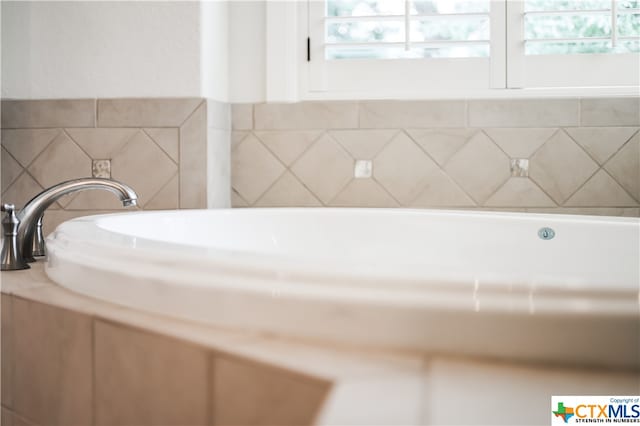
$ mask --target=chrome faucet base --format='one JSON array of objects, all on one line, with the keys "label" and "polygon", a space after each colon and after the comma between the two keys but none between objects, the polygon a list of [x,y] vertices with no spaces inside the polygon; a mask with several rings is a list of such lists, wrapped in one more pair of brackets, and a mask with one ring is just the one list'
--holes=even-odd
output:
[{"label": "chrome faucet base", "polygon": [[35,256],[43,256],[47,253],[42,231],[43,214],[48,207],[63,196],[74,192],[95,189],[107,190],[117,195],[125,207],[137,206],[137,195],[133,189],[126,185],[110,179],[92,178],[82,178],[63,182],[45,190],[31,199],[17,215],[14,213],[15,207],[10,204],[3,204],[1,209],[7,213],[2,222],[4,233],[1,256],[2,270],[17,270],[30,268],[27,262],[36,262]]},{"label": "chrome faucet base", "polygon": [[1,263],[1,270],[5,271],[12,270],[21,270],[30,268],[30,267],[22,256],[19,249],[18,238],[18,230],[20,222],[15,213],[15,206],[12,204],[3,204],[0,211],[8,213],[2,221],[3,233],[4,238],[0,255]]},{"label": "chrome faucet base", "polygon": [[42,257],[46,256],[46,248],[44,239],[43,228],[42,230],[43,222],[43,215],[39,219],[36,225],[32,246],[32,259],[24,259],[28,262],[32,262],[36,261],[35,257]]},{"label": "chrome faucet base", "polygon": [[5,271],[19,270],[30,269],[30,265],[23,260],[19,259],[14,253],[5,253],[3,250],[2,255],[2,262],[0,270]]}]

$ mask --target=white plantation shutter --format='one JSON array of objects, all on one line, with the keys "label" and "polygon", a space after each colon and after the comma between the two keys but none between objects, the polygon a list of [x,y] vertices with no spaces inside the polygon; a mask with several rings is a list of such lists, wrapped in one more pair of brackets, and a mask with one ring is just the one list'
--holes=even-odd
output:
[{"label": "white plantation shutter", "polygon": [[490,49],[490,0],[465,1],[453,0],[428,1],[420,0],[363,1],[327,0],[324,20],[325,25],[324,42],[325,59],[375,58],[379,59],[465,57],[488,57]]},{"label": "white plantation shutter", "polygon": [[310,0],[309,5],[309,54],[307,91],[313,93],[348,93],[357,96],[370,94],[372,90],[392,96],[421,96],[454,91],[465,92],[505,86],[504,31],[505,1],[477,0],[336,0],[318,1]]},{"label": "white plantation shutter", "polygon": [[640,85],[640,0],[308,0],[300,19],[303,24],[307,54],[300,70],[300,91],[305,99],[386,97],[415,98],[486,96],[506,88],[548,89],[567,88],[606,88],[614,93],[631,93]]},{"label": "white plantation shutter", "polygon": [[525,54],[577,54],[606,53],[638,53],[640,49],[640,1],[618,0],[582,0],[578,1],[554,0],[526,0],[524,6],[524,32]]},{"label": "white plantation shutter", "polygon": [[514,22],[508,34],[509,50],[509,87],[578,87],[635,86],[640,83],[640,2],[629,0],[526,0],[522,1],[509,1],[508,9],[509,13],[508,22]]}]

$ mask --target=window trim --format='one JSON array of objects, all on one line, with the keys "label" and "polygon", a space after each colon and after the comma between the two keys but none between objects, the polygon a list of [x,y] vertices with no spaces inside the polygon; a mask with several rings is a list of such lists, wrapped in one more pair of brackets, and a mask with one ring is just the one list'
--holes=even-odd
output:
[{"label": "window trim", "polygon": [[[457,76],[456,82],[449,85],[448,90],[457,90],[463,81],[462,91],[475,91],[483,89],[490,83],[495,88],[505,88],[504,21],[505,17],[504,0],[491,0],[492,6],[489,16],[491,21],[499,21],[501,25],[491,24],[491,50],[498,53],[488,58],[457,58],[432,60],[428,59],[387,59],[383,61],[360,59],[333,61],[324,60],[324,20],[311,18],[324,16],[324,1],[310,0],[304,4],[307,8],[307,34],[302,36],[310,38],[311,63],[306,64],[306,84],[301,91],[310,97],[323,93],[330,93],[336,96],[348,91],[358,96],[367,96],[374,86],[379,97],[391,91],[401,97],[412,96],[430,97],[442,90],[442,81],[448,76]],[[418,77],[423,81],[419,88],[413,83]],[[468,69],[474,69],[478,72],[473,75],[468,74]],[[367,75],[365,79],[355,78],[356,74]],[[365,84],[368,79],[376,83]],[[370,67],[374,62],[376,67]],[[394,87],[389,91],[388,86]],[[361,70],[368,70],[365,74]]]},{"label": "window trim", "polygon": [[[525,55],[524,31],[525,19],[524,1],[507,1],[507,16],[506,20],[507,34],[507,89],[527,89],[542,88],[550,90],[555,89],[560,90],[570,88],[610,88],[615,93],[614,89],[627,87],[637,94],[640,83],[640,54],[586,54],[564,55]],[[614,74],[618,85],[612,86],[610,82]],[[627,70],[625,74],[621,75],[619,70]]]},{"label": "window trim", "polygon": [[[310,75],[312,71],[307,59],[308,9],[308,2],[303,0],[287,2],[267,2],[265,50],[266,48],[266,102],[294,102],[306,100],[413,99],[476,99],[584,97],[621,97],[640,96],[640,82],[627,86],[587,87],[580,85],[561,87],[533,87],[523,88],[525,73],[525,61],[517,61],[518,53],[511,37],[507,38],[509,32],[518,31],[517,21],[511,21],[510,14],[517,13],[518,8],[510,7],[516,3],[510,0],[498,1],[505,6],[500,12],[492,6],[492,13],[504,13],[505,25],[499,30],[504,32],[504,36],[498,35],[494,37],[492,24],[492,38],[496,43],[495,49],[503,49],[502,64],[497,58],[492,61],[491,66],[490,88],[434,88],[428,89],[412,87],[408,90],[384,87],[378,87],[374,90],[314,91],[310,89]],[[637,59],[639,55],[631,54]]]}]

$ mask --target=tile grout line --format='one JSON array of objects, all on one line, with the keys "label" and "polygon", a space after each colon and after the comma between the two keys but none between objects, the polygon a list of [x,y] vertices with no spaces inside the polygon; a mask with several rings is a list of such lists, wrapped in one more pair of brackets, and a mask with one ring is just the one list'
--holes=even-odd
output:
[{"label": "tile grout line", "polygon": [[178,164],[177,162],[178,169],[177,174],[178,172],[178,209],[181,209],[183,204],[182,199],[182,148],[183,139],[182,134],[182,126],[177,127],[178,139]]},{"label": "tile grout line", "polygon": [[328,207],[351,183],[351,182],[355,180],[354,171],[356,159],[344,148],[340,142],[330,135],[329,131],[324,132],[330,140],[345,154],[352,160],[351,169],[350,168],[349,178],[348,182],[341,187],[326,203],[322,201],[322,204]]},{"label": "tile grout line", "polygon": [[[206,108],[206,99],[200,98],[201,100],[191,112],[187,116],[182,123],[177,126],[178,132],[178,181],[178,209],[183,209],[182,188],[183,178],[182,173],[183,169],[182,164],[183,138],[183,127],[199,109],[204,104]],[[208,124],[208,112],[205,107],[205,127],[206,131],[205,135],[208,139],[208,133],[209,129]],[[207,183],[205,178],[205,193]],[[176,128],[175,126],[170,128]],[[206,177],[206,169],[205,171],[205,175]]]},{"label": "tile grout line", "polygon": [[344,192],[349,185],[354,181],[355,181],[355,177],[350,177],[347,183],[338,190],[326,203],[321,203],[327,207],[331,207],[335,199]]},{"label": "tile grout line", "polygon": [[[371,161],[372,169],[372,174],[370,179],[398,205],[395,207],[402,207],[402,204],[386,189],[375,177],[375,161],[378,156],[399,134],[403,132],[403,129],[398,129],[391,128],[387,129],[357,129],[354,131],[390,131],[394,133],[376,152],[369,161]],[[354,176],[338,193],[337,192],[329,203],[332,203],[337,197],[343,193],[346,189],[355,179]],[[347,153],[354,161],[358,161],[346,148],[336,137],[332,137]],[[330,130],[326,132],[330,135]],[[336,132],[341,130],[332,130]]]},{"label": "tile grout line", "polygon": [[[258,142],[284,169],[273,181],[262,193],[260,193],[253,203],[249,203],[248,202],[249,206],[253,206],[262,199],[263,196],[289,171],[289,167],[274,153],[263,142],[253,131],[250,133]],[[249,135],[247,135],[237,147],[238,148],[245,143]],[[248,199],[241,197],[245,202]],[[233,181],[231,185],[233,189]],[[314,142],[312,145],[316,143]],[[238,194],[240,193],[236,191]]]},{"label": "tile grout line", "polygon": [[582,97],[578,97],[577,101],[578,103],[578,120],[577,127],[581,127],[582,125]]},{"label": "tile grout line", "polygon": [[97,97],[95,100],[94,98],[94,128],[99,128],[99,112],[98,108],[99,100]]},{"label": "tile grout line", "polygon": [[[78,148],[88,157],[91,162],[90,169],[90,176],[87,177],[93,177],[93,159],[85,149],[78,144],[71,136],[66,130],[66,128],[61,128],[61,134],[63,134]],[[63,205],[60,200],[56,202],[61,206],[64,211],[67,211],[67,207],[79,196],[79,193],[73,193],[64,198],[70,200]]]},{"label": "tile grout line", "polygon": [[[239,192],[231,185],[231,192],[236,194],[246,205],[248,207],[252,206],[251,205]],[[232,205],[231,207],[233,208],[234,206]]]},{"label": "tile grout line", "polygon": [[[500,184],[496,189],[487,196],[483,202],[478,205],[482,207],[487,207],[486,203],[508,183],[514,176],[512,175],[510,170],[509,176],[507,177],[505,181]],[[511,168],[510,164],[511,160],[511,156],[504,151],[487,133],[485,129],[480,129],[479,132],[483,134],[498,150],[504,154],[509,162],[509,169]],[[528,174],[528,169],[527,172],[527,179],[529,179]]]},{"label": "tile grout line", "polygon": [[[179,171],[176,171],[173,175],[172,174],[164,184],[154,193],[150,196],[144,205],[145,206],[140,206],[140,210],[145,210],[148,204],[152,202],[158,194],[164,190],[171,182],[174,178],[174,177],[179,176]],[[163,207],[159,209],[165,209],[165,207]],[[152,209],[155,210],[159,210],[157,209]]]},{"label": "tile grout line", "polygon": [[[574,143],[585,153],[586,153],[589,158],[596,163],[599,167],[603,167],[604,163],[602,164],[589,152],[582,146],[582,144],[572,137],[570,133],[567,131],[567,127],[564,127],[559,130],[562,130],[564,134],[568,136],[572,141]],[[627,141],[625,141],[620,148],[625,145]],[[608,158],[611,158],[614,154],[615,156],[615,153],[610,157]]]},{"label": "tile grout line", "polygon": [[62,131],[63,134],[78,148],[91,160],[93,161],[94,160],[92,156],[81,146],[75,141],[67,131],[66,128],[63,128]]},{"label": "tile grout line", "polygon": [[569,200],[585,186],[599,171],[603,169],[603,165],[601,165],[591,157],[587,151],[568,134],[564,128],[560,128],[558,132],[561,132],[571,140],[574,145],[578,146],[578,148],[588,156],[591,161],[595,163],[597,167],[578,187],[578,188],[573,191],[566,197],[564,199],[561,206],[566,206],[567,201]]},{"label": "tile grout line", "polygon": [[216,353],[213,349],[206,352],[208,361],[207,366],[207,392],[208,396],[207,401],[207,409],[208,425],[215,425],[215,414],[216,410],[215,397],[215,390],[216,368]]},{"label": "tile grout line", "polygon": [[[481,204],[472,196],[467,191],[460,182],[459,182],[446,171],[445,165],[450,162],[453,157],[464,149],[469,143],[482,129],[478,129],[472,136],[468,137],[466,141],[441,165],[417,142],[411,137],[409,133],[405,131],[414,144],[430,158],[434,162],[436,166],[443,174],[449,178],[452,183],[453,183],[474,203],[475,207],[481,207]],[[409,204],[410,205],[415,202],[426,189],[427,185],[425,185],[418,194],[412,200]],[[467,127],[464,129],[476,129]],[[429,129],[433,131],[433,128]]]},{"label": "tile grout line", "polygon": [[92,316],[91,319],[91,362],[92,384],[92,424],[96,425],[97,421],[96,417],[97,405],[96,391],[97,387],[96,372],[96,361],[95,359],[97,355],[95,348],[96,346],[96,317]]},{"label": "tile grout line", "polygon": [[3,194],[7,192],[13,185],[18,179],[26,170],[26,168],[22,166],[18,160],[3,146],[0,148],[7,152],[6,153],[12,159],[17,163],[21,170],[20,171],[14,179],[7,185],[6,189],[2,191]]},{"label": "tile grout line", "polygon": [[[558,208],[561,207],[561,203],[558,203],[558,201],[540,184],[529,174],[528,177],[532,183],[534,183],[537,187],[541,189],[543,193],[549,197]],[[556,134],[562,130],[562,128],[556,128],[554,132],[535,150],[532,152],[528,158],[530,160],[553,138]],[[530,161],[530,170],[533,163],[533,161]]]},{"label": "tile grout line", "polygon": [[[140,129],[148,138],[152,140],[155,145],[177,166],[178,166],[178,164],[168,152],[160,146],[156,140],[148,133],[147,129],[151,129],[149,128],[145,128],[141,127]],[[177,128],[178,134],[179,132],[179,128]],[[179,140],[178,143],[179,145]]]},{"label": "tile grout line", "polygon": [[406,206],[384,185],[375,178],[375,161],[384,150],[401,134],[405,134],[411,141],[415,143],[413,139],[404,128],[392,129],[397,130],[395,135],[387,141],[379,151],[375,155],[372,160],[372,165],[373,169],[372,174],[372,178],[398,205],[398,207],[402,207]]},{"label": "tile grout line", "polygon": [[[40,157],[44,151],[46,151],[61,134],[62,133],[64,129],[62,128],[51,128],[57,130],[57,132],[53,138],[43,147],[29,163],[28,165],[23,168],[26,170],[31,167],[36,160],[36,159]],[[22,130],[24,129],[19,129]]]},{"label": "tile grout line", "polygon": [[609,176],[627,195],[629,195],[632,200],[636,202],[636,206],[626,206],[629,207],[637,207],[639,203],[640,205],[640,200],[637,200],[635,196],[630,193],[625,186],[624,186],[607,170],[603,167],[599,168],[599,172],[601,170]]}]

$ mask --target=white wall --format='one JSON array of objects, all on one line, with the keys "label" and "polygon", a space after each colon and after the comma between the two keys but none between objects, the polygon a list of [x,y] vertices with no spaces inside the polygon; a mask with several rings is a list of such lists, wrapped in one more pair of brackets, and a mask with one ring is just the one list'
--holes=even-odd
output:
[{"label": "white wall", "polygon": [[248,1],[231,1],[229,5],[229,60],[230,78],[229,82],[231,102],[260,102],[265,100],[265,75],[266,7],[266,0],[252,0]]},{"label": "white wall", "polygon": [[[2,1],[2,96],[9,98],[55,98],[198,96],[205,95],[202,82],[201,53],[201,6],[199,2],[6,2]],[[209,87],[211,94],[220,92]]]},{"label": "white wall", "polygon": [[2,97],[26,99],[120,97],[170,97],[193,96],[212,98],[220,101],[257,102],[265,100],[265,0],[243,0],[221,1],[201,1],[105,2],[87,1],[53,2],[2,1]]},{"label": "white wall", "polygon": [[210,98],[222,101],[228,101],[229,95],[229,1],[202,1],[201,6],[201,41],[200,45],[201,65],[201,90],[204,97]]}]

